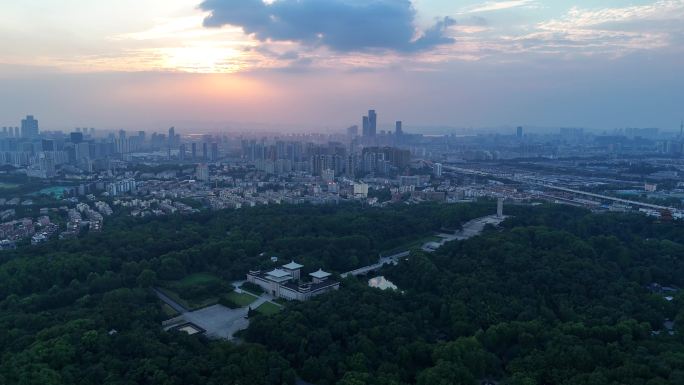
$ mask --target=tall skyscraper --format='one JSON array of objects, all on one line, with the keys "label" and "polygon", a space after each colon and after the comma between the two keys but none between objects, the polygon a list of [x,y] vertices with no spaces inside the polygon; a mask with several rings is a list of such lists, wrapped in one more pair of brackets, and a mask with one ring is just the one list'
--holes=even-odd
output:
[{"label": "tall skyscraper", "polygon": [[38,137],[39,131],[38,121],[31,115],[29,115],[21,121],[21,136],[25,138],[33,138]]},{"label": "tall skyscraper", "polygon": [[375,110],[369,110],[368,112],[369,128],[369,136],[374,137],[376,136],[377,128],[377,116]]},{"label": "tall skyscraper", "polygon": [[70,134],[70,141],[75,144],[79,144],[79,143],[83,142],[83,133],[79,132],[73,132],[71,133]]},{"label": "tall skyscraper", "polygon": [[440,163],[434,163],[433,166],[433,175],[436,177],[440,178],[442,177],[443,169],[443,165]]},{"label": "tall skyscraper", "polygon": [[217,161],[219,156],[218,151],[218,143],[214,142],[213,142],[211,146],[211,160],[213,161]]},{"label": "tall skyscraper", "polygon": [[517,139],[518,138],[522,138],[523,136],[523,128],[522,126],[518,126],[516,132]]},{"label": "tall skyscraper", "polygon": [[403,134],[402,121],[396,121],[395,126],[395,135],[399,136]]},{"label": "tall skyscraper", "polygon": [[369,125],[369,120],[368,116],[363,116],[362,121],[362,136],[364,137],[368,137],[369,135],[369,129],[370,123]]},{"label": "tall skyscraper", "polygon": [[196,160],[197,156],[197,147],[196,143],[193,142],[191,146],[191,156],[193,161]]},{"label": "tall skyscraper", "polygon": [[186,146],[185,144],[181,144],[179,150],[179,158],[182,162],[182,160],[186,160],[186,155],[187,157],[186,150]]},{"label": "tall skyscraper", "polygon": [[176,145],[175,141],[176,137],[175,132],[175,127],[170,127],[168,130],[168,143],[169,147],[173,147]]},{"label": "tall skyscraper", "polygon": [[202,158],[205,162],[208,158],[208,145],[205,141],[202,145]]},{"label": "tall skyscraper", "polygon": [[42,151],[46,152],[50,152],[54,151],[55,146],[54,145],[54,140],[50,140],[44,139],[41,142],[41,147]]}]

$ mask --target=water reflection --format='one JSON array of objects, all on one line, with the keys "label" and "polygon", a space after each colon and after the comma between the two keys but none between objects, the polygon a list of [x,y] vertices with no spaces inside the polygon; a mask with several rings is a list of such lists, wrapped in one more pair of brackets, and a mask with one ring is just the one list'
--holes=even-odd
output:
[{"label": "water reflection", "polygon": [[369,279],[368,283],[370,287],[378,288],[383,290],[390,289],[394,290],[398,290],[398,287],[390,281],[388,280],[383,276],[380,276]]}]

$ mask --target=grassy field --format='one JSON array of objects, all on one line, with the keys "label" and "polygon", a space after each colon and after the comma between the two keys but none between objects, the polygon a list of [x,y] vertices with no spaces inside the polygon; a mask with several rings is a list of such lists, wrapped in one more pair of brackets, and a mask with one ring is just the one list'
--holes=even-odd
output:
[{"label": "grassy field", "polygon": [[196,273],[185,277],[180,280],[175,282],[175,285],[178,285],[179,287],[188,286],[192,286],[205,285],[213,283],[217,281],[221,281],[220,278],[208,273]]},{"label": "grassy field", "polygon": [[244,293],[230,292],[232,293],[227,294],[226,297],[233,302],[238,305],[242,307],[246,307],[257,299],[258,298],[250,294]]},{"label": "grassy field", "polygon": [[176,316],[180,314],[172,308],[167,304],[163,303],[162,306],[162,311],[167,317],[171,318]]},{"label": "grassy field", "polygon": [[264,302],[264,303],[255,309],[255,311],[259,312],[260,314],[267,315],[272,315],[278,313],[281,309],[282,308],[270,302]]},{"label": "grassy field", "polygon": [[240,286],[240,289],[246,292],[250,293],[254,295],[259,296],[264,293],[263,289],[257,285],[252,283],[246,282]]},{"label": "grassy field", "polygon": [[163,284],[162,291],[175,301],[189,309],[194,310],[213,305],[218,303],[220,295],[228,291],[227,287],[223,290],[222,286],[227,286],[221,279],[210,274],[198,273],[186,277],[178,281],[171,281]]}]

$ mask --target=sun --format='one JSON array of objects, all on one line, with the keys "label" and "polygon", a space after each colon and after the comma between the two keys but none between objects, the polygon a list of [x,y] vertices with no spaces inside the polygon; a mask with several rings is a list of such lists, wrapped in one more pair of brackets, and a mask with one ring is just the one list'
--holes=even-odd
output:
[{"label": "sun", "polygon": [[225,45],[212,43],[205,44],[196,44],[188,46],[165,48],[159,49],[160,61],[160,66],[165,69],[193,73],[233,73],[238,72],[246,68],[245,56],[243,51]]}]

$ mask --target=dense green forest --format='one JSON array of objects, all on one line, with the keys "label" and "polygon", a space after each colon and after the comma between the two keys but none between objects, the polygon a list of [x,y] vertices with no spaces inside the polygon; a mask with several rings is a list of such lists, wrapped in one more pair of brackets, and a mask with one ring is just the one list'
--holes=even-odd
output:
[{"label": "dense green forest", "polygon": [[174,280],[198,272],[209,272],[226,279],[242,278],[249,268],[273,266],[270,257],[274,255],[303,262],[311,272],[319,267],[338,272],[349,270],[376,259],[380,252],[425,236],[445,226],[456,227],[464,221],[491,211],[491,204],[441,207],[437,205],[398,206],[388,210],[351,205],[325,206],[273,206],[205,213],[187,217],[177,216],[142,221],[123,216],[110,220],[105,231],[78,239],[52,242],[41,246],[0,253],[0,384],[139,384],[272,384],[291,383],[295,373],[282,357],[259,346],[245,345],[239,346],[162,332],[158,323],[164,319],[156,298],[148,288],[160,280]]},{"label": "dense green forest", "polygon": [[[240,345],[160,330],[160,323],[165,317],[149,286],[197,273],[210,273],[225,280],[240,279],[249,268],[273,266],[270,256],[296,260],[312,270],[322,267],[339,273],[375,260],[379,253],[416,242],[443,227],[455,228],[467,220],[493,212],[493,203],[456,205],[396,205],[381,209],[355,205],[323,206],[272,206],[145,220],[122,217],[111,219],[105,231],[82,238],[0,254],[0,384],[180,384],[292,384],[297,376],[318,385],[395,384],[477,384],[486,379],[509,385],[546,384],[622,384],[637,385],[684,384],[684,341],[678,327],[684,320],[681,292],[670,302],[649,288],[650,283],[684,287],[684,229],[678,224],[656,222],[648,217],[619,214],[596,215],[583,210],[559,206],[506,208],[513,216],[500,229],[488,228],[483,235],[463,242],[451,242],[432,255],[414,251],[409,259],[382,271],[401,290],[388,292],[366,286],[366,278],[346,278],[340,290],[303,303],[289,303],[284,311],[271,316],[255,315]],[[666,320],[674,321],[674,333],[668,333]]]},{"label": "dense green forest", "polygon": [[305,379],[320,384],[473,384],[489,378],[510,385],[545,384],[684,384],[684,342],[679,332],[671,336],[661,330],[666,319],[684,322],[681,294],[671,302],[645,288],[653,282],[681,287],[684,283],[684,232],[679,225],[659,224],[645,217],[617,215],[595,215],[562,206],[534,210],[519,209],[501,232],[490,230],[486,235],[463,242],[453,242],[431,255],[414,253],[410,259],[384,272],[402,291],[388,294],[349,279],[343,291],[291,307],[289,311],[255,321],[248,330],[248,340],[266,345],[284,356]]}]

